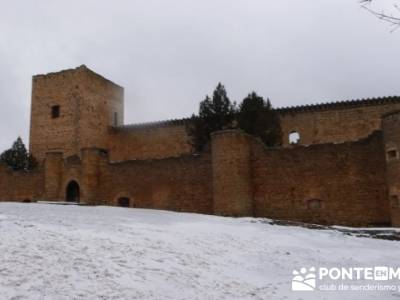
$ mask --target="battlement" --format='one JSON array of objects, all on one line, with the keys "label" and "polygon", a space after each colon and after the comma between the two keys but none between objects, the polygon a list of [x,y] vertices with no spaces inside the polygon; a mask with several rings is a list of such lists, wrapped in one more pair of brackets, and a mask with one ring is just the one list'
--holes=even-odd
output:
[{"label": "battlement", "polygon": [[70,73],[74,73],[78,71],[84,70],[88,70],[87,66],[86,65],[82,65],[80,66],[75,68],[71,68],[57,71],[55,72],[51,72],[43,74],[39,74],[33,75],[33,78],[39,78],[56,76],[63,75]]},{"label": "battlement", "polygon": [[[281,115],[314,112],[331,111],[352,109],[356,108],[360,108],[383,105],[394,104],[400,104],[400,96],[389,96],[385,97],[380,97],[363,99],[339,101],[333,102],[321,103],[306,105],[283,107],[275,108],[275,110]],[[190,121],[190,118],[179,118],[177,119],[163,120],[128,124],[116,127],[115,130],[123,130],[138,129],[151,128],[175,126],[185,125],[186,123]]]},{"label": "battlement", "polygon": [[101,81],[105,82],[117,88],[123,89],[123,87],[119,85],[107,78],[95,72],[83,64],[84,65],[78,66],[80,67],[66,69],[55,72],[51,72],[44,74],[38,74],[33,76],[33,81],[35,81],[41,79],[49,79],[62,76],[65,76],[77,74],[81,72],[86,72],[84,73],[88,74],[94,78],[96,78]]},{"label": "battlement", "polygon": [[[331,143],[340,143],[362,139],[368,136],[373,132],[377,130],[381,130],[381,117],[394,111],[400,110],[400,96],[386,97],[356,100],[342,101],[320,104],[277,108],[276,110],[280,116],[282,131],[283,146],[288,147],[292,146],[291,135],[296,134],[299,138],[298,145],[307,145]],[[138,134],[142,132],[146,134],[156,134],[153,136],[159,136],[161,132],[167,133],[173,130],[180,130],[180,143],[175,139],[175,145],[179,143],[183,145],[187,139],[185,132],[186,123],[190,122],[190,118],[184,118],[180,119],[166,120],[161,121],[124,125],[112,128],[111,133],[124,134],[124,142],[128,144],[126,137],[130,134]],[[150,148],[141,144],[142,138],[136,138],[135,142],[141,148]],[[166,153],[177,153],[176,148],[172,151],[166,151]],[[140,154],[137,158],[143,158]],[[169,142],[163,140],[164,144]],[[175,138],[177,134],[172,134]],[[188,148],[184,148],[186,153]]]},{"label": "battlement", "polygon": [[307,112],[314,112],[334,110],[339,110],[364,107],[381,105],[397,103],[400,103],[400,96],[389,96],[385,97],[381,97],[362,99],[341,101],[322,103],[313,104],[288,107],[276,108],[276,111],[282,114],[287,114]]}]

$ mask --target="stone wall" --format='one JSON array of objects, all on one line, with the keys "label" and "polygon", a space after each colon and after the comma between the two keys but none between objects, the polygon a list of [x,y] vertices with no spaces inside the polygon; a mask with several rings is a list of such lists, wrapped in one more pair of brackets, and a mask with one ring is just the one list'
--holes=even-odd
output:
[{"label": "stone wall", "polygon": [[368,138],[357,142],[349,142],[341,144],[325,144],[306,147],[300,146],[290,149],[267,150],[259,143],[253,143],[253,159],[252,163],[254,194],[255,216],[317,223],[322,224],[337,224],[359,226],[390,224],[390,215],[385,176],[385,158],[381,132],[377,132]]},{"label": "stone wall", "polygon": [[133,160],[137,159],[141,160],[146,159],[156,159],[172,157],[177,157],[191,153],[192,149],[189,144],[185,126],[180,124],[173,124],[166,126],[150,126],[126,127],[114,128],[110,130],[109,142],[108,147],[111,161],[118,161]]},{"label": "stone wall", "polygon": [[383,125],[385,153],[386,162],[387,166],[386,171],[386,180],[389,192],[389,196],[392,222],[393,226],[400,227],[400,156],[399,152],[400,148],[400,113],[398,110],[397,112],[391,113],[384,116],[382,121]]},{"label": "stone wall", "polygon": [[302,221],[324,224],[333,224],[357,226],[386,225],[390,224],[391,218],[386,175],[385,151],[381,131],[377,132],[363,140],[338,144],[326,144],[275,149],[268,149],[259,141],[239,131],[226,131],[213,134],[211,150],[199,155],[186,155],[172,158],[139,160],[118,162],[110,162],[106,153],[100,149],[90,148],[83,149],[80,156],[64,158],[61,153],[53,152],[47,154],[44,168],[33,172],[12,172],[4,166],[0,167],[0,182],[1,200],[21,201],[29,199],[65,201],[67,184],[75,180],[81,188],[81,201],[88,204],[101,205],[122,205],[119,201],[122,197],[129,200],[129,206],[133,207],[236,216],[250,216]]},{"label": "stone wall", "polygon": [[238,131],[227,131],[213,134],[212,152],[198,156],[190,155],[174,158],[154,160],[143,160],[109,163],[106,158],[100,162],[99,193],[96,197],[104,204],[118,205],[118,198],[129,198],[133,207],[163,209],[235,216],[251,216],[293,220],[326,224],[336,224],[357,226],[388,225],[391,221],[385,175],[386,167],[384,150],[381,132],[376,132],[368,138],[358,141],[339,144],[325,144],[306,147],[302,146],[282,149],[267,149],[257,140]]},{"label": "stone wall", "polygon": [[42,199],[43,195],[44,182],[44,178],[42,170],[33,171],[29,172],[25,172],[21,171],[15,172],[3,165],[0,165],[0,201],[24,201],[28,200],[31,201],[35,200]]},{"label": "stone wall", "polygon": [[250,162],[251,158],[251,137],[236,130],[228,130],[214,133],[212,136],[212,154],[213,176],[213,204],[214,213],[219,215],[236,216],[251,216],[254,214],[253,209],[252,180],[251,175],[252,171]]},{"label": "stone wall", "polygon": [[[280,116],[284,147],[290,147],[289,136],[291,132],[299,132],[301,145],[308,145],[330,143],[340,143],[359,140],[368,136],[373,132],[381,129],[381,116],[388,112],[400,109],[400,98],[395,97],[372,100],[348,102],[302,107],[296,107],[277,110]],[[148,125],[120,127],[112,130],[108,147],[111,159],[117,161],[129,159],[144,159],[174,157],[190,153],[192,149],[188,143],[188,137],[183,122],[171,122],[167,121]]]},{"label": "stone wall", "polygon": [[323,105],[287,108],[278,110],[280,115],[284,146],[289,146],[289,134],[292,132],[298,132],[300,136],[300,144],[306,145],[326,143],[340,143],[348,141],[355,141],[368,136],[374,131],[381,129],[381,116],[386,113],[391,111],[400,109],[400,97],[387,98],[329,104]]},{"label": "stone wall", "polygon": [[177,158],[173,158],[158,160],[130,161],[118,163],[109,163],[105,160],[103,160],[100,167],[99,188],[98,198],[103,204],[112,205],[118,205],[118,199],[122,197],[130,198],[130,205],[139,208],[165,209],[169,210],[212,214],[212,186],[211,155],[206,153],[200,156],[184,156]]}]

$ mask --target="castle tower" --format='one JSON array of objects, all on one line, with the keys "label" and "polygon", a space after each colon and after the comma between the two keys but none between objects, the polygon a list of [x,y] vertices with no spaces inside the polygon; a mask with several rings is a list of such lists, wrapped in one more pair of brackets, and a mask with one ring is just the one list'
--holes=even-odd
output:
[{"label": "castle tower", "polygon": [[211,142],[212,150],[213,191],[213,199],[214,213],[218,215],[231,216],[253,216],[253,202],[251,182],[251,174],[250,157],[251,153],[249,136],[238,130],[226,130],[213,133]]},{"label": "castle tower", "polygon": [[80,156],[80,149],[85,148],[106,148],[109,127],[123,124],[124,109],[123,88],[102,77],[90,70],[85,65],[77,68],[60,72],[34,76],[32,86],[31,122],[30,131],[30,150],[37,159],[42,162],[47,152],[57,151],[63,153],[65,158],[74,155]]},{"label": "castle tower", "polygon": [[388,188],[389,198],[391,210],[391,214],[392,226],[400,227],[400,157],[399,153],[400,149],[400,111],[397,111],[385,114],[382,118],[382,126],[384,139],[384,143],[386,155],[386,162],[387,166],[386,171],[386,177]]}]

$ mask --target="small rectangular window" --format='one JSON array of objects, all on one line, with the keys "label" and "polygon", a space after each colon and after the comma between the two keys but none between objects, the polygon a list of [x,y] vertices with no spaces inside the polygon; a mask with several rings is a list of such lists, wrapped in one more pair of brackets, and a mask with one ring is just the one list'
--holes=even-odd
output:
[{"label": "small rectangular window", "polygon": [[315,210],[323,208],[322,207],[322,200],[318,199],[311,199],[307,201],[307,208],[311,210]]},{"label": "small rectangular window", "polygon": [[397,150],[393,149],[389,150],[387,152],[387,159],[390,160],[397,159]]},{"label": "small rectangular window", "polygon": [[51,116],[53,119],[61,117],[60,116],[60,106],[58,105],[54,105],[56,106],[52,106],[51,111]]}]

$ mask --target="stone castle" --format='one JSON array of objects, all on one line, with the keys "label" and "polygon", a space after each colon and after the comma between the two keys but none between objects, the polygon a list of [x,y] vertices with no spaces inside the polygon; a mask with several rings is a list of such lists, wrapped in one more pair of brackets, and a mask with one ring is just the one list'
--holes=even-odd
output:
[{"label": "stone castle", "polygon": [[318,223],[357,226],[400,226],[400,97],[392,97],[283,108],[276,109],[281,119],[283,145],[279,148],[266,148],[260,141],[237,130],[215,132],[207,150],[196,156],[189,144],[185,127],[186,119],[131,125],[124,125],[124,89],[81,65],[81,67],[33,77],[30,136],[30,150],[39,162],[39,168],[29,172],[15,172],[0,164],[0,199],[6,201],[71,201],[94,205],[108,205],[158,209],[230,216],[249,216]]}]

